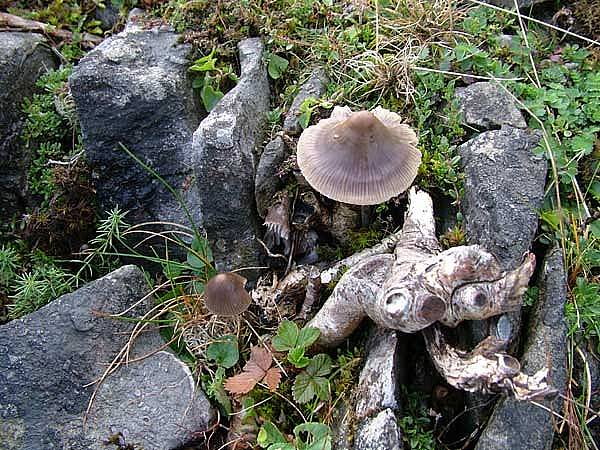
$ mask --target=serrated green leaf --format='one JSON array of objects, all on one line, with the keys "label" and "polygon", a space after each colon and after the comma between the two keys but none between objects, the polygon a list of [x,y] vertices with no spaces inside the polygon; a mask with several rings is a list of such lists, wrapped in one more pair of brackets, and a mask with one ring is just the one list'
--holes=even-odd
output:
[{"label": "serrated green leaf", "polygon": [[270,445],[278,443],[281,444],[287,444],[287,441],[284,436],[273,423],[268,421],[263,424],[260,430],[257,437],[257,441],[258,445],[262,448],[266,448]]},{"label": "serrated green leaf", "polygon": [[284,58],[270,52],[267,56],[268,63],[267,67],[270,78],[276,79],[280,78],[287,68],[290,62]]},{"label": "serrated green leaf", "polygon": [[324,376],[328,375],[331,371],[332,365],[332,361],[330,357],[326,354],[318,354],[312,358],[306,370],[311,376]]},{"label": "serrated green leaf", "polygon": [[280,323],[276,336],[273,337],[272,342],[274,348],[278,351],[288,351],[292,350],[296,347],[296,343],[298,339],[299,330],[297,325],[293,321],[285,320]]},{"label": "serrated green leaf", "polygon": [[305,351],[304,347],[297,347],[289,352],[288,357],[288,361],[296,367],[298,368],[302,368],[306,367],[309,363],[310,359],[304,355]]},{"label": "serrated green leaf", "polygon": [[329,399],[329,381],[324,376],[330,373],[332,362],[330,357],[325,354],[320,354],[312,358],[306,369],[297,376],[292,387],[293,397],[299,403],[305,403],[311,400],[316,396],[323,401]]},{"label": "serrated green leaf", "polygon": [[311,346],[318,338],[320,334],[320,329],[313,327],[303,327],[299,332],[296,344],[297,347],[307,348]]},{"label": "serrated green leaf", "polygon": [[237,341],[233,335],[228,335],[223,337],[221,341],[213,342],[207,347],[206,354],[207,359],[213,361],[218,365],[225,368],[231,368],[239,361],[239,354]]},{"label": "serrated green leaf", "polygon": [[306,371],[304,371],[297,375],[292,388],[293,397],[295,401],[302,404],[307,402],[314,398],[316,392],[313,381],[315,377],[311,377]]}]

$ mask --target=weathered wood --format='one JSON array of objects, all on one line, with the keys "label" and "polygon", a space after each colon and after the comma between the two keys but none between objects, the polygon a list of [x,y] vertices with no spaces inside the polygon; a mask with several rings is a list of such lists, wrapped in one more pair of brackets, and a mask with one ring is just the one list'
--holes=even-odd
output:
[{"label": "weathered wood", "polygon": [[394,255],[378,254],[367,256],[344,274],[322,308],[308,324],[319,329],[321,333],[317,344],[324,347],[337,346],[349,336],[367,315],[378,325],[407,332],[423,330],[431,357],[440,371],[452,385],[468,391],[509,392],[519,399],[540,398],[554,393],[545,380],[546,373],[543,369],[531,377],[521,373],[519,361],[502,351],[501,341],[491,338],[486,339],[471,353],[460,352],[447,345],[437,323],[453,327],[464,320],[479,320],[517,309],[535,267],[535,257],[528,253],[519,267],[513,271],[503,272],[495,257],[477,245],[456,247],[442,252],[435,234],[432,203],[429,195],[412,188],[409,194],[410,204],[402,231],[396,235]]},{"label": "weathered wood", "polygon": [[526,288],[534,267],[535,260],[532,254],[527,255],[522,265],[513,272],[503,273],[494,256],[477,246],[460,246],[441,252],[435,233],[432,202],[428,194],[414,190],[409,193],[410,205],[402,232],[397,236],[394,259],[384,253],[368,257],[348,270],[340,280],[329,299],[309,324],[323,330],[318,344],[325,346],[337,346],[355,329],[366,315],[380,325],[406,332],[416,332],[438,321],[450,326],[455,326],[463,320],[481,319],[519,308],[521,295]]},{"label": "weathered wood", "polygon": [[[65,40],[72,41],[73,37],[73,33],[67,30],[59,29],[51,25],[37,21],[27,19],[11,14],[3,12],[0,12],[0,31],[26,31],[39,33]],[[103,41],[102,37],[96,36],[86,32],[82,34],[82,44],[87,47],[93,47]]]},{"label": "weathered wood", "polygon": [[521,367],[518,360],[504,352],[506,342],[490,336],[477,345],[473,351],[467,353],[453,348],[446,343],[444,336],[437,324],[424,329],[423,333],[428,351],[435,365],[448,383],[457,388],[471,392],[495,393],[504,392],[512,394],[518,400],[539,400],[555,395],[556,391],[547,384],[548,368],[542,368],[534,376],[529,376],[520,372]]}]

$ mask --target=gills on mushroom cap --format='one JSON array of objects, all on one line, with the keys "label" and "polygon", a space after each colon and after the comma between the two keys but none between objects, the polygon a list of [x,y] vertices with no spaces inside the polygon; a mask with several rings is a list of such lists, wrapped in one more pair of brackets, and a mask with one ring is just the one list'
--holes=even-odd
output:
[{"label": "gills on mushroom cap", "polygon": [[251,302],[250,296],[245,289],[246,279],[237,274],[229,272],[224,272],[216,275],[208,281],[205,287],[204,294],[205,303],[208,310],[212,313],[217,315],[230,316],[240,314],[248,308]]},{"label": "gills on mushroom cap", "polygon": [[300,137],[297,150],[297,161],[303,175],[311,186],[320,193],[334,200],[355,205],[371,205],[384,202],[408,189],[416,176],[422,155],[416,147],[418,140],[414,131],[407,125],[402,123],[400,116],[379,106],[372,111],[353,112],[347,107],[335,107],[329,119],[323,119],[317,124],[306,129]]}]

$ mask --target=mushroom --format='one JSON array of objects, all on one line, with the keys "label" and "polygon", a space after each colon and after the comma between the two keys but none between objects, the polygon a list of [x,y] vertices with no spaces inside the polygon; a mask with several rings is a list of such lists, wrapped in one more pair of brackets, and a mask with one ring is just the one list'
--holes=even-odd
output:
[{"label": "mushroom", "polygon": [[217,315],[230,316],[236,315],[245,311],[249,306],[251,302],[251,297],[245,289],[246,279],[238,274],[229,272],[224,272],[216,275],[209,280],[205,287],[204,294],[205,303],[208,310],[212,313]]},{"label": "mushroom", "polygon": [[372,205],[384,202],[408,189],[416,176],[422,155],[416,147],[418,140],[414,131],[407,125],[402,123],[399,115],[377,106],[373,111],[352,112],[349,107],[335,107],[329,119],[323,119],[315,125],[307,128],[300,137],[297,150],[297,162],[304,177],[313,188],[325,196],[337,201],[358,205]]}]

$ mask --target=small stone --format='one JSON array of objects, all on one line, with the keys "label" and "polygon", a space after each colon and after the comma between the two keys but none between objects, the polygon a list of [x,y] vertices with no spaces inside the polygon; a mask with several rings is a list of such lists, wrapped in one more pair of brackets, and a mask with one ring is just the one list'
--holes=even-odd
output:
[{"label": "small stone", "polygon": [[301,133],[303,129],[299,121],[299,117],[301,114],[300,108],[306,99],[313,97],[316,101],[325,93],[326,85],[328,81],[326,74],[322,68],[315,68],[308,79],[300,88],[298,93],[294,99],[290,108],[285,117],[283,127],[284,132],[290,135],[297,135]]},{"label": "small stone", "polygon": [[476,82],[466,87],[456,88],[456,97],[459,102],[459,110],[467,124],[481,127],[485,129],[499,128],[504,125],[509,125],[518,128],[526,128],[527,125],[521,113],[517,108],[513,99],[500,85],[487,82]]}]

